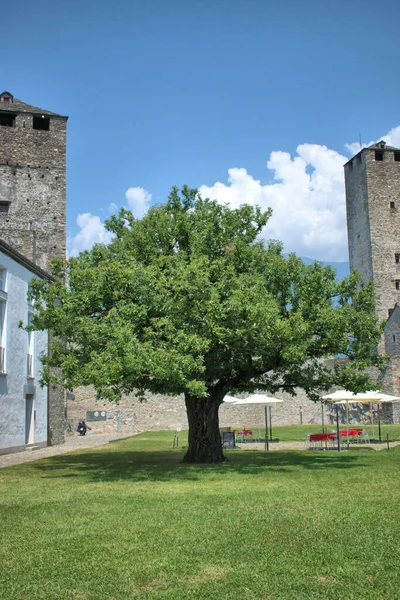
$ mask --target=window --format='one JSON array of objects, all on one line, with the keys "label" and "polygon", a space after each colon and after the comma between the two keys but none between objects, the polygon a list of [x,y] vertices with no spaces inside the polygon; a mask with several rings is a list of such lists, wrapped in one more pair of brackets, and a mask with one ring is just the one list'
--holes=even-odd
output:
[{"label": "window", "polygon": [[51,118],[42,116],[40,117],[35,117],[34,115],[33,120],[33,129],[40,130],[44,130],[48,131],[50,127],[50,119]]},{"label": "window", "polygon": [[399,162],[400,162],[400,151],[395,151],[394,154],[394,161]]},{"label": "window", "polygon": [[395,209],[396,207],[395,202],[393,201],[390,202],[390,207],[391,209]]},{"label": "window", "polygon": [[7,213],[9,212],[9,208],[10,204],[9,202],[0,202],[0,213]]},{"label": "window", "polygon": [[396,337],[393,333],[392,335],[392,342],[395,343],[396,341]]},{"label": "window", "polygon": [[[34,378],[33,360],[34,346],[34,331],[28,331],[28,336],[27,359],[27,378]],[[28,327],[32,325],[33,319],[33,314],[28,312]]]},{"label": "window", "polygon": [[2,300],[0,303],[0,374],[6,374],[6,353],[5,346],[6,336],[5,325],[6,305],[6,301]]},{"label": "window", "polygon": [[0,112],[0,126],[10,127],[14,127],[16,115],[17,114],[5,112]]},{"label": "window", "polygon": [[384,152],[381,150],[376,150],[375,153],[375,161],[383,161],[384,159]]},{"label": "window", "polygon": [[395,280],[395,286],[397,290],[400,290],[400,280]]},{"label": "window", "polygon": [[6,269],[4,269],[0,267],[0,291],[6,292],[6,285],[7,273]]},{"label": "window", "polygon": [[400,263],[400,253],[395,253],[395,261],[396,263]]}]

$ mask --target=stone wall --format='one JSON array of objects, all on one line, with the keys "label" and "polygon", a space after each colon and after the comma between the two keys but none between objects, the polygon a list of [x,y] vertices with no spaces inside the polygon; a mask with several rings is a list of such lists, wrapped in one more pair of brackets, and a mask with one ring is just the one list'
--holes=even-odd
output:
[{"label": "stone wall", "polygon": [[[121,431],[125,433],[150,430],[174,430],[178,427],[184,429],[188,427],[183,396],[147,395],[142,403],[133,395],[123,398],[119,404],[96,400],[94,390],[88,387],[81,387],[74,390],[73,398],[67,399],[68,422],[71,432],[75,432],[78,421],[85,418],[87,411],[107,411],[107,421],[87,422],[94,432],[110,432],[117,431],[119,413]],[[279,395],[285,402],[271,406],[272,422],[274,426],[322,423],[322,410],[321,403],[312,403],[300,389],[295,397],[285,393]],[[225,403],[219,408],[220,427],[263,427],[265,422],[265,405],[236,406],[230,403]],[[354,405],[350,405],[350,423],[370,423],[370,405]],[[326,425],[335,424],[336,414],[334,405],[329,403],[324,406],[324,420]],[[392,422],[391,405],[385,407],[381,422]],[[339,405],[340,422],[344,424],[346,420],[345,405]],[[377,413],[375,409],[373,418],[377,420]]]},{"label": "stone wall", "polygon": [[[50,259],[57,257],[65,259],[66,255],[66,126],[67,118],[24,103],[8,94],[0,94],[0,112],[13,116],[13,126],[0,126],[0,202],[8,204],[8,211],[0,211],[0,238],[42,268],[48,271]],[[63,391],[59,388],[49,388],[49,443],[60,443],[64,441],[66,423],[65,416],[66,409]],[[34,128],[34,119],[46,119],[49,126],[48,130]]]},{"label": "stone wall", "polygon": [[396,280],[400,280],[400,262],[396,263],[395,254],[400,252],[400,161],[395,159],[399,158],[399,152],[391,148],[382,149],[383,161],[376,160],[375,155],[378,145],[365,149],[345,165],[347,219],[350,266],[360,272],[365,282],[373,280],[376,288],[376,313],[382,321],[387,319],[389,309],[393,309],[396,303],[400,301],[400,290],[396,289]]},{"label": "stone wall", "polygon": [[9,212],[0,212],[0,238],[8,243],[42,268],[48,269],[50,259],[54,257],[65,257],[66,251],[66,118],[50,117],[50,131],[36,130],[32,128],[33,115],[21,113],[16,115],[14,127],[0,127],[0,202],[9,202]]}]

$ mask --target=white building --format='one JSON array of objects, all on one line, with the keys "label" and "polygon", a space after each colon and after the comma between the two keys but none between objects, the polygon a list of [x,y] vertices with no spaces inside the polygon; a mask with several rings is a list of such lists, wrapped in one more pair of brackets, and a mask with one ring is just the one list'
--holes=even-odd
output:
[{"label": "white building", "polygon": [[34,307],[28,303],[27,294],[30,281],[35,278],[52,279],[48,274],[0,239],[0,453],[19,451],[31,446],[46,446],[48,442],[48,387],[41,388],[38,382],[41,365],[40,357],[48,352],[48,333],[42,331],[26,332],[19,323],[28,324],[34,313]]}]

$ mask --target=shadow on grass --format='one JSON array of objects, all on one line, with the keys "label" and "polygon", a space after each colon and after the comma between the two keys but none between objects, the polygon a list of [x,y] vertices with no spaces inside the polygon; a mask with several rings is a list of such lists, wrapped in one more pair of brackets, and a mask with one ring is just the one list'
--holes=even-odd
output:
[{"label": "shadow on grass", "polygon": [[210,474],[225,475],[232,473],[245,475],[257,475],[270,472],[286,472],[302,470],[352,469],[365,466],[359,456],[329,452],[286,451],[265,453],[261,451],[229,451],[226,463],[211,465],[188,465],[181,462],[184,452],[183,450],[138,451],[122,448],[103,449],[59,455],[30,464],[44,478],[84,478],[85,483],[103,481],[109,482],[127,480],[135,482],[148,481],[163,482],[177,480],[196,481]]}]

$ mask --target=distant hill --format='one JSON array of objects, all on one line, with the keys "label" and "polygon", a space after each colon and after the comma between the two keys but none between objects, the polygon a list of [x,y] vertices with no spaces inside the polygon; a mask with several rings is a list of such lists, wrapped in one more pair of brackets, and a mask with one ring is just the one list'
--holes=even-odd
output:
[{"label": "distant hill", "polygon": [[[321,260],[322,264],[331,266],[336,271],[337,279],[341,280],[348,275],[350,271],[348,262],[328,262],[322,261]],[[315,259],[311,259],[307,257],[301,257],[304,263],[308,265],[313,263]]]}]

